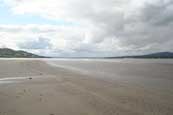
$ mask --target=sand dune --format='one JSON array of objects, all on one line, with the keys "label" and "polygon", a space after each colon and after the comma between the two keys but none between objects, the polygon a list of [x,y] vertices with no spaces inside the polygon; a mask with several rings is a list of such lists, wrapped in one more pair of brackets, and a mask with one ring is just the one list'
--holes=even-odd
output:
[{"label": "sand dune", "polygon": [[142,63],[138,60],[139,63],[131,62],[125,60],[121,61],[116,61],[114,60],[110,61],[82,60],[78,61],[66,60],[35,60],[19,59],[15,60],[11,59],[9,60],[0,60],[0,115],[173,115],[173,64],[161,62],[151,63],[147,61],[142,61]]}]

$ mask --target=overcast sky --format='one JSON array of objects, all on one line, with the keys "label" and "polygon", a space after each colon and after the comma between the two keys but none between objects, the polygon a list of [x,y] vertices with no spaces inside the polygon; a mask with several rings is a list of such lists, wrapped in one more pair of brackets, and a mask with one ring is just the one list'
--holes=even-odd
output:
[{"label": "overcast sky", "polygon": [[0,47],[5,47],[29,51],[40,55],[53,56],[113,56],[137,54],[165,51],[173,51],[173,0],[0,0]]}]

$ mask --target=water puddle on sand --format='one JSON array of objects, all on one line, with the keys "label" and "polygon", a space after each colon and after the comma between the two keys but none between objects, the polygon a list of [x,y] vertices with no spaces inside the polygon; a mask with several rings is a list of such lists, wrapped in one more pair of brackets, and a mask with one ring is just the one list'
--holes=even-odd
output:
[{"label": "water puddle on sand", "polygon": [[0,84],[4,84],[17,83],[22,82],[28,80],[36,79],[41,78],[41,79],[45,78],[49,78],[53,77],[53,78],[56,76],[43,76],[45,77],[41,76],[29,76],[27,77],[12,77],[0,78]]},{"label": "water puddle on sand", "polygon": [[9,77],[7,78],[0,78],[0,84],[7,84],[12,83],[16,83],[22,80],[29,79],[29,77]]},{"label": "water puddle on sand", "polygon": [[0,84],[5,84],[16,83],[18,81],[0,81]]}]

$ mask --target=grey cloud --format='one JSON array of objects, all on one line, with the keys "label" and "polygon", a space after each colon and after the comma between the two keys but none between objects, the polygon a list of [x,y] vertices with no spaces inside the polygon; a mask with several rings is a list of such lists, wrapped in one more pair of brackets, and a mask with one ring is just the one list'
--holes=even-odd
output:
[{"label": "grey cloud", "polygon": [[41,38],[41,36],[38,40],[32,41],[27,41],[23,43],[18,44],[19,48],[24,49],[47,49],[51,48],[51,45],[49,40],[45,38]]},{"label": "grey cloud", "polygon": [[142,18],[145,23],[146,21],[150,24],[152,24],[156,26],[158,25],[163,26],[167,26],[168,24],[173,22],[173,2],[171,1],[167,3],[164,3],[164,1],[161,1],[156,4],[146,4],[142,10]]},{"label": "grey cloud", "polygon": [[[173,16],[173,4],[172,0],[168,2],[164,2],[164,0],[159,0],[153,3],[144,3],[142,7],[137,8],[139,15],[134,14],[127,19],[125,18],[126,14],[130,12],[131,14],[136,13],[129,10],[125,10],[124,6],[127,5],[127,7],[129,2],[125,1],[116,3],[115,0],[104,0],[101,2],[96,0],[93,2],[88,2],[84,8],[76,7],[80,12],[76,14],[79,18],[88,20],[89,24],[93,25],[94,30],[91,31],[92,35],[88,44],[83,44],[82,40],[79,44],[79,47],[73,49],[74,51],[79,53],[79,55],[95,55],[93,54],[100,55],[101,51],[103,55],[117,54],[115,55],[126,53],[131,53],[135,52],[140,53],[144,53],[148,52],[172,50],[172,46],[167,44],[172,43],[173,36],[172,32],[173,28],[172,20]],[[107,44],[108,47],[111,43],[111,38],[119,41],[119,43],[115,43],[115,47],[112,47],[111,53],[103,53],[105,51],[109,52],[107,47],[100,49],[98,48],[99,44]],[[125,50],[119,51],[116,46],[121,47]],[[132,26],[131,31],[127,30],[128,26]],[[136,20],[129,21],[134,18]],[[88,10],[84,10],[85,7]],[[75,11],[71,13],[76,13]],[[105,42],[106,40],[110,42]]]},{"label": "grey cloud", "polygon": [[[124,47],[125,46],[131,48],[135,51],[137,52],[141,52],[146,53],[146,52],[163,51],[172,51],[172,46],[167,44],[169,43],[169,44],[173,42],[172,40],[173,32],[172,34],[173,26],[173,15],[172,10],[173,8],[172,1],[169,2],[172,2],[168,4],[161,2],[157,2],[154,4],[148,4],[150,3],[144,4],[144,6],[138,9],[136,9],[140,11],[139,15],[133,15],[137,17],[130,17],[127,21],[126,19],[124,25],[124,30],[118,34],[120,40]],[[132,18],[132,20],[130,19],[131,18]],[[115,34],[116,36],[116,31]]]},{"label": "grey cloud", "polygon": [[[66,41],[66,46],[63,51],[60,51],[62,55],[74,55],[85,56],[102,55],[119,55],[127,53],[129,54],[140,53],[144,53],[158,51],[173,51],[173,31],[173,0],[153,0],[156,2],[152,2],[152,0],[141,0],[144,1],[142,5],[137,7],[137,3],[133,5],[130,3],[135,2],[141,2],[137,0],[91,0],[83,1],[79,0],[69,1],[70,3],[66,3],[63,1],[66,7],[61,9],[48,9],[42,10],[31,12],[33,11],[29,11],[29,13],[34,13],[42,15],[43,14],[50,18],[49,15],[53,16],[52,11],[58,11],[64,15],[72,20],[80,23],[79,27],[79,33],[72,31],[73,29],[66,31],[66,35],[62,35],[64,40]],[[42,49],[50,47],[49,41],[40,40],[38,41],[29,43],[30,45],[25,44],[23,47],[28,48]],[[35,30],[35,32],[43,33],[52,32],[58,33],[62,33],[61,29],[58,30],[49,28],[45,31],[40,28]],[[59,16],[57,12],[58,16],[50,17],[53,19],[57,19]],[[86,36],[80,36],[80,32],[82,33],[86,33]],[[58,51],[63,48],[55,49]],[[56,52],[58,56],[61,54]],[[52,6],[58,4],[58,2]],[[65,27],[64,30],[68,30]],[[80,29],[84,29],[81,32]],[[111,42],[113,41],[119,41],[117,42]],[[58,38],[52,38],[55,39],[60,39]],[[70,34],[74,32],[74,34]]]}]

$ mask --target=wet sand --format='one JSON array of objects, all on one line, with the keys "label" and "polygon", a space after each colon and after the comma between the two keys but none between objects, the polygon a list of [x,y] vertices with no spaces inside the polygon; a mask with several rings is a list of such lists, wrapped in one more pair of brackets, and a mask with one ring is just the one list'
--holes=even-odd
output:
[{"label": "wet sand", "polygon": [[162,61],[149,61],[135,60],[131,61],[127,60],[77,60],[51,60],[43,59],[45,60],[18,59],[0,60],[0,61],[0,115],[173,115],[173,63],[166,63]]}]

